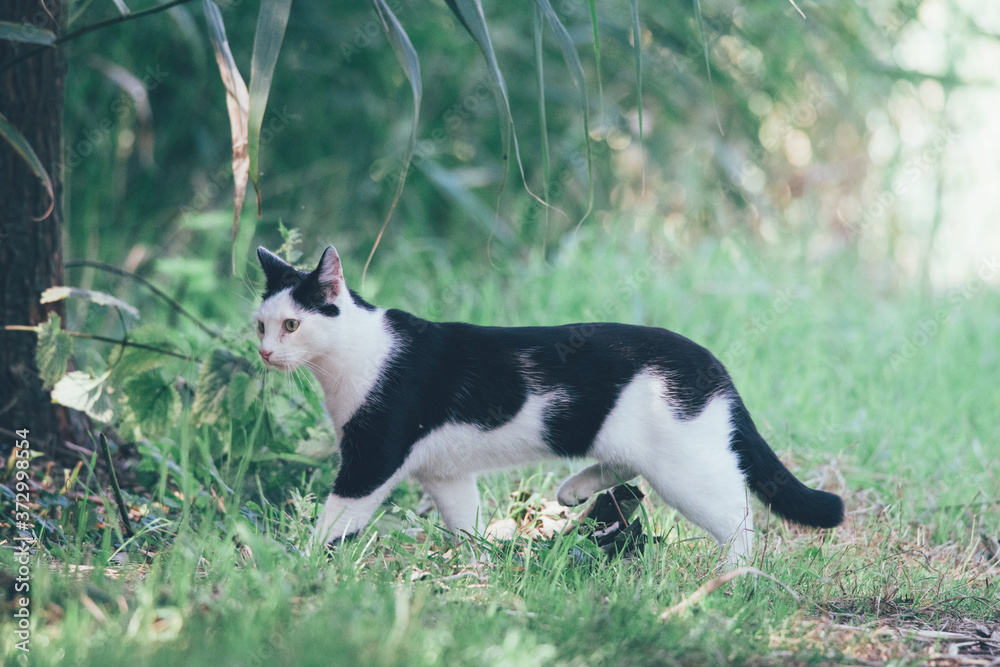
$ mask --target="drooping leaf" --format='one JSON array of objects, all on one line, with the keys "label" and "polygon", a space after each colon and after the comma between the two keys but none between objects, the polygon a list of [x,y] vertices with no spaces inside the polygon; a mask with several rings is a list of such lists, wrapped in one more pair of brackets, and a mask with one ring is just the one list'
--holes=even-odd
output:
[{"label": "drooping leaf", "polygon": [[[111,374],[111,382],[116,385],[124,382],[133,376],[161,367],[174,358],[153,350],[131,346],[123,346],[117,358],[108,363]],[[131,342],[173,352],[183,353],[176,341],[176,335],[172,330],[154,325],[148,325],[134,329],[128,333],[127,340]]]},{"label": "drooping leaf", "polygon": [[[696,18],[703,43],[704,54],[706,65],[707,74],[713,108],[716,116],[717,125],[721,135],[725,135],[721,125],[721,118],[719,114],[712,77],[712,73],[710,59],[710,51],[709,44],[704,25],[704,22],[700,7],[700,0],[694,0],[694,5]],[[636,37],[638,41],[638,34]]]},{"label": "drooping leaf", "polygon": [[104,292],[67,286],[55,286],[46,289],[41,295],[40,303],[45,304],[71,298],[83,298],[94,304],[116,308],[135,318],[139,318],[139,313],[137,309],[124,301]]},{"label": "drooping leaf", "polygon": [[374,243],[364,267],[362,277],[363,283],[369,265],[402,194],[411,161],[415,151],[420,109],[422,98],[422,84],[419,60],[415,50],[407,34],[384,0],[373,0],[382,20],[383,26],[399,62],[410,84],[414,102],[414,114],[408,143],[393,199],[386,217]]},{"label": "drooping leaf", "polygon": [[56,41],[56,36],[52,31],[45,29],[26,23],[17,23],[0,21],[0,40],[13,41],[43,45],[51,45]]},{"label": "drooping leaf", "polygon": [[[236,65],[229,46],[221,13],[213,0],[203,0],[203,7],[215,56],[226,92],[226,101],[230,121],[233,151],[234,197],[233,246],[232,269],[236,271],[235,241],[239,225],[239,220],[245,198],[247,181],[250,168],[248,149],[249,91]],[[262,9],[266,5],[271,2],[263,2]]]},{"label": "drooping leaf", "polygon": [[131,71],[115,63],[109,61],[93,53],[88,59],[88,65],[100,72],[132,99],[138,122],[138,144],[140,161],[144,167],[152,167],[154,156],[154,137],[152,121],[152,111],[147,88],[143,81]]},{"label": "drooping leaf", "polygon": [[103,392],[104,383],[109,376],[107,372],[99,376],[95,376],[83,371],[71,371],[56,383],[51,392],[51,397],[53,402],[85,413],[92,418],[101,422],[108,422],[113,416],[113,412]]},{"label": "drooping leaf", "polygon": [[638,8],[638,0],[629,0],[631,13],[633,36],[633,45],[636,74],[637,108],[639,134],[640,154],[641,185],[643,194],[645,191],[645,166],[644,139],[642,93],[642,64],[641,31]]},{"label": "drooping leaf", "polygon": [[214,424],[226,414],[226,400],[230,382],[238,373],[248,373],[251,369],[250,363],[245,359],[224,348],[215,348],[200,370],[195,389],[195,397],[191,416],[196,424]]},{"label": "drooping leaf", "polygon": [[34,174],[41,180],[47,192],[50,202],[49,207],[42,216],[33,219],[37,221],[45,219],[51,214],[55,202],[53,185],[49,175],[31,146],[17,128],[12,125],[4,115],[0,112],[0,134],[25,161]]},{"label": "drooping leaf", "polygon": [[599,32],[596,5],[596,0],[588,0],[589,7],[593,32],[594,47],[595,55],[595,67],[597,76],[598,88],[598,101],[602,116],[602,126],[603,124],[603,112],[604,108],[603,97],[603,90],[601,72],[601,60]]},{"label": "drooping leaf", "polygon": [[[249,159],[249,176],[254,186],[257,200],[258,218],[261,214],[258,160],[261,127],[277,61],[290,13],[291,0],[267,0],[261,3],[255,34],[251,66],[251,75],[249,95],[248,141]],[[235,244],[238,220],[234,221],[233,238]]]},{"label": "drooping leaf", "polygon": [[[549,143],[547,128],[546,99],[545,93],[542,15],[539,7],[536,3],[533,7],[533,30],[534,52],[536,64],[537,90],[539,101],[539,125],[541,134],[543,199],[547,202],[549,201],[549,172],[550,168]],[[546,229],[548,224],[548,207],[544,207]]]},{"label": "drooping leaf", "polygon": [[589,104],[582,65],[574,42],[548,0],[536,0],[536,4],[547,21],[563,54],[568,69],[578,92],[581,111],[583,118],[584,139],[588,170],[588,205],[584,214],[578,223],[577,228],[586,220],[593,208],[594,196],[593,167],[591,140],[589,133]]},{"label": "drooping leaf", "polygon": [[62,330],[60,317],[55,313],[50,313],[47,322],[39,324],[37,328],[36,355],[36,364],[45,389],[50,389],[61,379],[66,375],[67,365],[73,351],[73,344],[72,339],[66,332]]},{"label": "drooping leaf", "polygon": [[148,438],[160,437],[180,416],[180,398],[174,386],[165,380],[161,372],[154,371],[140,374],[127,381],[123,388],[128,409],[132,414],[142,434]]}]

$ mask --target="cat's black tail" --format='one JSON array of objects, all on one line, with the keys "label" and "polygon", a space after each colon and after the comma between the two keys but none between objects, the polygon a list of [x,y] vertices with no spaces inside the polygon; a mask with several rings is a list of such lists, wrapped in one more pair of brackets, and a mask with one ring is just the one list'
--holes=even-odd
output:
[{"label": "cat's black tail", "polygon": [[832,528],[842,523],[844,518],[844,506],[841,498],[835,494],[809,488],[796,478],[782,463],[758,431],[740,397],[734,391],[732,408],[733,432],[730,443],[739,458],[741,467],[747,476],[748,485],[761,500],[769,505],[774,512],[784,518],[803,525],[821,528]]}]

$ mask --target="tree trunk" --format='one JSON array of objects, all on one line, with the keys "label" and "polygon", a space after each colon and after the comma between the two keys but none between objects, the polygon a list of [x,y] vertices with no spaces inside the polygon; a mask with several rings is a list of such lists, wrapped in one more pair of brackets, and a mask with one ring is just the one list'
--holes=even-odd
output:
[{"label": "tree trunk", "polygon": [[[38,221],[51,204],[45,188],[20,156],[0,138],[0,325],[34,325],[47,319],[49,310],[64,315],[60,305],[40,306],[38,297],[45,288],[63,283],[63,263],[61,247],[62,213],[62,115],[66,65],[62,48],[50,48],[0,73],[0,111],[27,139],[51,177],[56,199],[50,216]],[[32,449],[52,455],[60,449],[61,433],[68,430],[68,413],[53,406],[48,392],[44,391],[34,363],[35,337],[33,333],[0,330],[0,451],[10,451],[14,431],[28,429]],[[20,24],[26,23],[50,30],[58,36],[65,33],[65,0],[1,0],[0,20]],[[37,45],[0,40],[0,68]]]}]

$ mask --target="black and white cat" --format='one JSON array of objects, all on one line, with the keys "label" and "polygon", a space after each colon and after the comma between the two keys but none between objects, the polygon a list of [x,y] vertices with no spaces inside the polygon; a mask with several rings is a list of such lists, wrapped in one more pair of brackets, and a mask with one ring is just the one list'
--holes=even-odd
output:
[{"label": "black and white cat", "polygon": [[257,255],[266,277],[266,290],[256,315],[260,355],[266,365],[288,371],[304,366],[312,372],[324,390],[326,407],[334,425],[342,461],[317,525],[314,539],[321,545],[362,530],[382,502],[403,478],[418,479],[451,530],[474,532],[483,528],[476,477],[480,472],[557,457],[588,457],[598,461],[567,479],[556,493],[562,505],[577,505],[599,491],[641,474],[666,502],[727,547],[730,565],[747,560],[754,537],[748,486],[781,517],[812,527],[835,527],[843,521],[843,503],[837,495],[807,488],[787,470],[758,432],[723,365],[706,349],[667,329],[609,323],[507,328],[431,322],[399,310],[375,308],[346,287],[338,253],[329,245],[314,272],[300,272],[262,247]]}]

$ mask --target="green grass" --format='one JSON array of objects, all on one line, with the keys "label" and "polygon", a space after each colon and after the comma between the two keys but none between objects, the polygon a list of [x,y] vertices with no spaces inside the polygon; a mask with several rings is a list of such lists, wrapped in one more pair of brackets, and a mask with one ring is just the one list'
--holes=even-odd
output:
[{"label": "green grass", "polygon": [[[697,530],[654,498],[646,502],[646,531],[659,536],[638,559],[603,561],[579,557],[581,538],[528,536],[512,544],[452,543],[437,527],[437,514],[418,517],[419,487],[405,483],[366,534],[328,554],[302,555],[312,504],[297,494],[322,493],[332,466],[294,468],[278,480],[235,462],[218,470],[231,492],[209,477],[202,464],[212,457],[213,438],[183,418],[167,434],[176,466],[153,463],[148,493],[131,488],[130,505],[164,517],[141,541],[146,547],[111,558],[121,541],[111,504],[86,501],[86,496],[110,497],[106,484],[82,469],[72,506],[37,510],[53,522],[32,562],[31,664],[450,664],[545,665],[778,664],[890,658],[901,664],[923,664],[941,644],[872,633],[880,625],[918,629],[958,617],[998,623],[997,566],[984,561],[980,538],[1000,535],[1000,394],[994,385],[1000,371],[1000,296],[991,288],[971,289],[969,296],[923,295],[901,288],[891,276],[846,254],[817,263],[791,251],[708,243],[692,251],[673,251],[667,242],[588,236],[545,261],[533,255],[500,263],[449,260],[447,249],[412,241],[384,254],[370,272],[364,295],[377,303],[435,317],[498,324],[554,324],[599,318],[669,327],[707,346],[726,364],[765,437],[800,478],[843,494],[850,514],[844,527],[828,532],[806,531],[769,518],[758,504],[758,567],[796,591],[799,601],[765,578],[742,577],[677,617],[661,622],[661,612],[684,599],[717,574],[717,549]],[[567,462],[484,476],[483,500],[496,519],[510,515],[516,491],[532,492],[526,504],[537,507],[578,463]],[[0,615],[0,644],[5,663],[16,658],[11,611]],[[275,377],[273,403],[305,395]],[[62,472],[35,466],[34,475],[44,483],[63,482]],[[949,315],[931,334],[922,321],[943,311]],[[0,549],[4,570],[15,571],[11,549]],[[360,261],[346,261],[348,283],[360,274]]]}]

